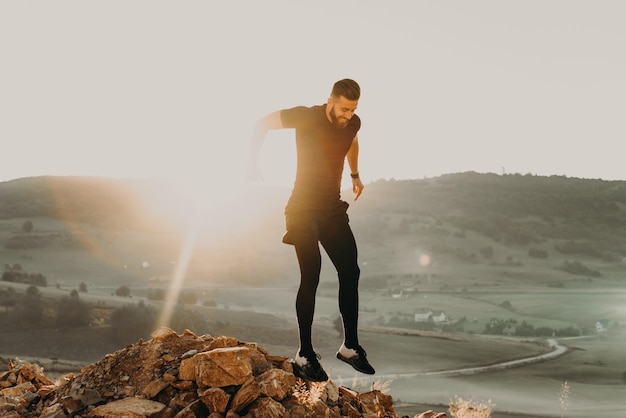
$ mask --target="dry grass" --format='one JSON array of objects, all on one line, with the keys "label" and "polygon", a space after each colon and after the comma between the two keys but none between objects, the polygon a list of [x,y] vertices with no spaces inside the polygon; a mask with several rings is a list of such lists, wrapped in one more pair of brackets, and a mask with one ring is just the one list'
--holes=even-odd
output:
[{"label": "dry grass", "polygon": [[569,405],[570,390],[570,386],[566,380],[562,385],[560,390],[558,394],[558,398],[562,412],[561,415],[562,418],[565,416],[565,412],[567,409]]},{"label": "dry grass", "polygon": [[495,405],[491,400],[484,402],[479,402],[472,400],[465,400],[457,395],[449,404],[449,412],[453,418],[487,418],[491,417],[492,409]]}]

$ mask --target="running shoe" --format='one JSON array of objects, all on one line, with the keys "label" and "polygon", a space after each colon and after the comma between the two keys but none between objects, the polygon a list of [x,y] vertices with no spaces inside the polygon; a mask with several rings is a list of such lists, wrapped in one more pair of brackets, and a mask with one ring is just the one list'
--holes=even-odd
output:
[{"label": "running shoe", "polygon": [[345,362],[350,365],[356,370],[362,373],[369,374],[375,374],[375,370],[370,364],[367,359],[367,355],[364,349],[360,345],[355,348],[347,348],[343,343],[337,353],[337,358]]},{"label": "running shoe", "polygon": [[294,359],[294,368],[297,376],[313,381],[319,382],[328,381],[328,376],[322,367],[319,361],[322,357],[318,354],[314,353],[301,353],[299,350]]}]

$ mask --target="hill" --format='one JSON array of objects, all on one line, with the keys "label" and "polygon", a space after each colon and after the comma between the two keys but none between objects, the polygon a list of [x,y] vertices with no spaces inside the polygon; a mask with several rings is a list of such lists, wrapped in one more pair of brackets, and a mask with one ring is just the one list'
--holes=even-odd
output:
[{"label": "hill", "polygon": [[[363,203],[356,204],[350,210],[357,216],[367,216],[367,227],[360,225],[363,234],[372,237],[390,233],[420,232],[418,227],[428,224],[434,226],[447,225],[459,231],[474,231],[499,242],[514,245],[525,245],[551,239],[579,242],[571,251],[581,252],[609,260],[626,256],[626,181],[610,181],[552,176],[480,174],[469,172],[417,180],[380,180],[367,184]],[[151,208],[156,198],[161,203],[168,201],[182,213],[190,213],[189,203],[173,183],[162,180],[137,180],[51,176],[19,179],[0,183],[0,219],[39,217],[50,217],[114,228],[156,226],[158,210]],[[285,202],[280,200],[284,195],[274,195],[274,209],[281,211]],[[248,204],[256,205],[263,196],[253,196]]]},{"label": "hill", "polygon": [[92,224],[114,229],[144,226],[155,220],[152,217],[153,212],[149,210],[153,198],[158,195],[166,195],[174,201],[180,199],[180,195],[172,183],[164,180],[135,180],[92,177],[52,176],[42,176],[17,179],[0,183],[0,219],[43,217],[55,218],[72,222]]},{"label": "hill", "polygon": [[[380,180],[367,184],[363,197],[348,209],[360,249],[360,258],[368,264],[363,272],[364,280],[377,282],[376,286],[386,285],[390,275],[397,278],[424,273],[425,266],[497,265],[522,266],[526,262],[543,267],[547,277],[554,277],[554,282],[562,282],[572,278],[602,278],[603,271],[621,265],[626,257],[626,182],[571,178],[561,176],[501,175],[468,172],[417,180]],[[197,212],[197,201],[171,182],[160,180],[132,180],[74,177],[34,177],[0,183],[0,219],[29,219],[40,217],[60,220],[66,225],[90,227],[97,236],[107,231],[153,233],[166,231],[178,233],[162,240],[176,248],[193,227],[196,244],[187,275],[239,283],[278,281],[288,278],[289,249],[266,245],[279,242],[284,228],[283,209],[289,191],[253,186],[239,193],[226,196],[194,191],[203,198],[203,212]],[[72,229],[66,233],[44,233],[36,230],[26,234],[13,233],[5,244],[6,248],[23,249],[53,246],[68,248],[94,244],[95,239],[87,240],[85,230]],[[195,262],[209,254],[220,254],[220,269],[214,264],[212,270]],[[344,198],[350,201],[347,190]],[[563,273],[555,276],[555,269]]]},{"label": "hill", "polygon": [[[568,411],[568,416],[591,416],[585,411],[602,410],[605,416],[621,409],[610,398],[623,389],[624,296],[625,218],[624,182],[553,177],[461,173],[420,180],[380,180],[369,183],[358,202],[352,202],[346,190],[351,223],[359,244],[359,260],[362,265],[360,322],[367,351],[385,376],[393,376],[392,393],[406,402],[445,405],[453,394],[484,399],[495,397],[500,410],[543,415],[560,415],[552,395],[565,380],[575,385],[578,411]],[[209,211],[196,218],[190,198],[168,182],[61,177],[39,177],[0,183],[0,260],[5,268],[0,294],[0,325],[6,338],[0,341],[0,354],[51,357],[90,362],[124,344],[149,335],[148,323],[157,317],[165,295],[175,294],[180,302],[173,314],[177,332],[187,328],[198,334],[230,335],[242,340],[263,343],[279,355],[291,356],[297,341],[293,332],[293,302],[298,273],[291,247],[279,243],[284,229],[283,208],[290,190],[253,186],[231,200],[204,192]],[[567,355],[546,364],[493,374],[449,379],[423,376],[437,370],[450,370],[518,359],[543,348],[541,341],[552,336],[571,348]],[[326,259],[316,305],[317,343],[324,360],[333,358],[337,343],[336,275]],[[462,335],[465,342],[408,336],[425,329]],[[443,318],[442,322],[416,320],[425,313]],[[48,285],[29,290],[29,283],[47,281]],[[85,304],[94,317],[85,326]],[[399,330],[398,335],[382,334],[381,328]],[[47,344],[38,344],[36,335],[46,339]],[[384,355],[391,346],[395,354],[391,357]],[[117,319],[110,328],[106,318]],[[527,399],[534,399],[531,412]]]},{"label": "hill", "polygon": [[[544,177],[529,175],[504,175],[469,173],[446,175],[432,179],[393,181],[381,180],[367,185],[367,204],[362,205],[362,213],[369,216],[390,217],[401,217],[399,224],[393,226],[400,232],[420,232],[418,228],[426,223],[432,227],[448,225],[458,231],[474,231],[497,242],[513,245],[526,245],[550,240],[577,241],[579,246],[570,250],[612,260],[626,256],[626,182],[570,178],[559,176]],[[370,231],[373,236],[380,234],[380,230]],[[378,228],[391,227],[388,222]]]}]

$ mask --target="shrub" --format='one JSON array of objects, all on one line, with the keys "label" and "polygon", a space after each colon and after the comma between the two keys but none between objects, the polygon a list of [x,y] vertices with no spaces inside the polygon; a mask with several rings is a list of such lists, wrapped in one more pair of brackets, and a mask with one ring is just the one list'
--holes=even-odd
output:
[{"label": "shrub", "polygon": [[593,270],[589,268],[582,263],[576,260],[572,261],[565,260],[559,268],[560,270],[576,275],[583,275],[593,277],[601,277],[601,273],[599,271]]},{"label": "shrub", "polygon": [[535,335],[535,331],[534,327],[530,324],[526,323],[526,321],[523,321],[520,325],[516,327],[515,335],[520,336],[533,336]]},{"label": "shrub", "polygon": [[115,295],[122,297],[129,297],[131,292],[129,287],[127,286],[119,286],[115,291]]},{"label": "shrub", "polygon": [[557,336],[564,337],[580,336],[580,330],[577,329],[572,326],[569,327],[560,329],[556,332]]},{"label": "shrub", "polygon": [[40,273],[31,274],[19,271],[12,270],[10,271],[5,271],[2,275],[1,281],[28,284],[36,286],[47,287],[47,278]]},{"label": "shrub", "polygon": [[41,298],[41,294],[36,286],[31,285],[26,291],[25,296],[21,302],[17,304],[14,313],[14,323],[17,325],[37,327],[42,324],[44,317],[44,307]]},{"label": "shrub", "polygon": [[79,300],[78,292],[74,288],[69,297],[62,297],[57,303],[57,313],[56,322],[58,327],[74,327],[89,326],[91,319],[91,314],[92,306]]},{"label": "shrub", "polygon": [[552,328],[546,327],[539,327],[535,329],[535,336],[548,337],[552,336],[556,333],[555,332]]},{"label": "shrub", "polygon": [[505,309],[509,310],[513,310],[513,307],[510,301],[507,300],[507,301],[502,302],[499,306]]},{"label": "shrub", "polygon": [[571,240],[564,243],[554,245],[555,249],[563,254],[585,254],[593,257],[600,258],[602,257],[602,253],[597,247],[594,243],[586,241],[573,241]]},{"label": "shrub", "polygon": [[141,338],[147,338],[153,329],[157,317],[157,313],[155,309],[144,304],[142,300],[137,305],[125,306],[114,310],[111,315],[111,327],[112,339],[118,343],[129,343]]},{"label": "shrub", "polygon": [[30,233],[33,229],[34,227],[32,221],[28,220],[24,222],[22,226],[22,230],[27,233]]}]

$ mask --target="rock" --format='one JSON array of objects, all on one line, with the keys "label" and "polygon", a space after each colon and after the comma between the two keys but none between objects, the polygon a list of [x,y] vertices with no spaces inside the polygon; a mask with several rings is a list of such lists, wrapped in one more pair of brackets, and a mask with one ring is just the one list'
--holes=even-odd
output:
[{"label": "rock", "polygon": [[105,405],[98,406],[91,411],[89,415],[94,418],[156,418],[167,407],[161,403],[141,398],[128,397],[120,400],[111,402]]},{"label": "rock", "polygon": [[185,407],[178,413],[176,414],[174,418],[192,418],[203,417],[207,416],[208,412],[206,407],[200,400],[196,400]]},{"label": "rock", "polygon": [[193,349],[186,352],[182,355],[182,359],[188,358],[193,356],[198,353],[198,350],[194,349]]},{"label": "rock", "polygon": [[[334,384],[332,380],[325,382],[308,382],[294,376],[292,365],[286,357],[272,355],[255,343],[244,342],[232,337],[203,335],[199,336],[189,331],[179,334],[163,326],[153,333],[151,341],[140,340],[104,357],[97,362],[84,367],[79,374],[69,374],[54,382],[47,379],[39,366],[14,359],[8,362],[8,370],[0,372],[0,418],[64,418],[72,416],[87,418],[194,418],[198,417],[221,418],[304,418],[315,417],[338,418],[396,418],[392,397],[379,391],[360,393]],[[446,414],[427,411],[414,418],[444,418]]]},{"label": "rock", "polygon": [[257,399],[260,395],[260,388],[254,377],[255,376],[251,376],[241,387],[236,393],[233,398],[231,402],[230,410],[236,412],[240,412],[244,408]]},{"label": "rock", "polygon": [[165,382],[161,380],[155,380],[147,385],[141,393],[149,399],[153,399],[164,389],[169,386],[169,383]]},{"label": "rock", "polygon": [[280,403],[270,398],[259,398],[254,404],[251,409],[251,418],[282,418],[285,414],[286,410],[284,406]]},{"label": "rock", "polygon": [[10,387],[0,390],[0,397],[22,397],[28,392],[36,392],[36,387],[32,383],[28,382],[27,383],[23,383]]},{"label": "rock", "polygon": [[69,394],[72,399],[79,401],[82,406],[86,406],[93,405],[99,403],[103,401],[102,397],[98,391],[94,389],[83,387],[80,385],[72,385],[71,389]]},{"label": "rock", "polygon": [[223,387],[243,384],[252,374],[252,367],[250,357],[250,349],[243,347],[231,347],[227,348],[218,348],[210,351],[197,354],[193,358],[195,366],[195,371],[196,383],[201,387]]},{"label": "rock", "polygon": [[414,418],[446,418],[446,413],[438,413],[431,410],[427,410],[420,414],[415,416]]},{"label": "rock", "polygon": [[365,393],[357,394],[357,398],[364,413],[367,413],[376,417],[382,412],[387,413],[392,413],[395,417],[395,412],[393,406],[393,401],[391,397],[377,390],[376,390]]},{"label": "rock", "polygon": [[59,404],[54,404],[43,409],[40,416],[42,418],[65,418],[66,416],[65,412],[63,410],[62,406]]},{"label": "rock", "polygon": [[226,408],[230,399],[230,395],[220,388],[210,388],[199,393],[200,400],[207,406],[209,412],[223,414],[226,410]]},{"label": "rock", "polygon": [[293,374],[280,369],[271,369],[259,375],[257,379],[259,383],[260,393],[267,397],[273,398],[274,400],[281,401],[291,392],[297,380]]},{"label": "rock", "polygon": [[162,326],[154,330],[151,334],[151,336],[153,340],[163,340],[169,338],[176,337],[178,336],[176,332],[170,328],[168,327]]},{"label": "rock", "polygon": [[183,380],[194,381],[196,380],[196,374],[195,361],[193,356],[185,358],[181,361],[178,375],[179,379]]}]

